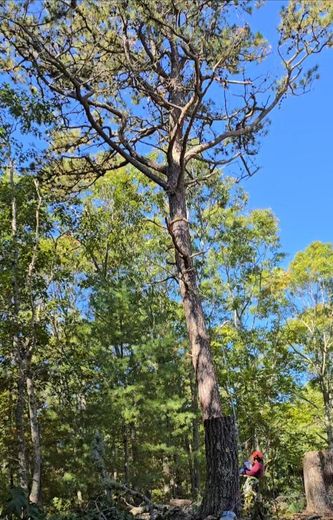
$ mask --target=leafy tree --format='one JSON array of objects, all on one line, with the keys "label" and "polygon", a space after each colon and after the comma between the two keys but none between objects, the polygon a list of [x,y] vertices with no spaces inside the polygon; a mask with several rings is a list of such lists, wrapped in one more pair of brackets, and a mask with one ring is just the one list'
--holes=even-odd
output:
[{"label": "leafy tree", "polygon": [[[2,137],[3,161],[2,165],[4,174],[1,178],[2,233],[1,248],[1,261],[3,265],[1,278],[2,290],[2,332],[4,336],[4,361],[7,366],[12,361],[16,367],[17,394],[15,418],[17,435],[20,484],[24,490],[28,490],[28,475],[24,420],[26,393],[28,398],[29,416],[34,454],[33,465],[33,481],[29,498],[34,502],[38,502],[40,490],[41,453],[36,401],[31,362],[33,353],[37,344],[43,337],[43,328],[38,301],[43,293],[43,286],[40,279],[35,274],[41,229],[41,225],[47,230],[47,224],[41,221],[42,217],[41,212],[42,201],[37,181],[30,178],[17,180],[15,169],[15,156],[22,153],[18,147],[14,152],[10,126],[6,125]],[[25,203],[27,195],[30,199],[30,205]]]},{"label": "leafy tree", "polygon": [[[124,171],[112,180],[109,176],[95,185],[92,196],[85,200],[83,213],[77,236],[83,248],[84,255],[92,269],[85,282],[91,289],[91,308],[94,318],[92,325],[93,334],[100,344],[100,368],[103,382],[99,390],[102,410],[110,398],[113,405],[112,421],[115,432],[112,441],[123,463],[116,471],[126,480],[144,487],[145,478],[151,481],[165,479],[164,494],[175,493],[177,485],[174,470],[175,465],[174,457],[178,454],[177,441],[182,445],[192,418],[192,409],[186,410],[185,390],[188,384],[188,367],[182,363],[184,346],[180,339],[181,326],[177,318],[178,305],[169,295],[170,286],[161,283],[165,278],[165,251],[168,247],[166,230],[155,221],[156,201],[145,193],[145,187],[137,183],[132,174]],[[143,209],[150,205],[149,219],[144,218]],[[149,461],[146,476],[144,470],[146,457]],[[149,421],[149,431],[144,425]],[[117,446],[116,438],[122,442]]]},{"label": "leafy tree", "polygon": [[332,305],[333,299],[333,248],[331,243],[313,242],[305,251],[297,253],[289,268],[289,284],[288,289],[291,314],[288,324],[289,341],[293,350],[302,360],[305,368],[312,380],[319,388],[322,394],[324,406],[325,425],[327,436],[328,449],[333,449],[333,390],[332,386],[333,376],[333,332],[332,323],[333,309]]},{"label": "leafy tree", "polygon": [[[6,377],[8,396],[8,416],[9,438],[16,435],[16,446],[9,442],[9,456],[19,464],[10,463],[10,484],[14,485],[17,470],[20,489],[27,493],[29,487],[29,500],[37,504],[40,498],[41,486],[41,450],[40,427],[38,415],[40,403],[38,397],[36,372],[41,368],[36,366],[37,351],[47,344],[48,338],[46,312],[48,300],[47,290],[52,278],[48,272],[52,256],[48,241],[52,226],[43,191],[36,176],[30,174],[30,163],[39,153],[25,142],[25,137],[39,137],[39,124],[50,122],[46,104],[38,102],[34,96],[29,98],[23,94],[16,94],[6,83],[0,90],[0,147],[1,151],[0,172],[1,239],[0,243],[1,257],[1,274],[0,278],[1,292],[1,353],[2,369]],[[27,432],[30,427],[30,443]]]},{"label": "leafy tree", "polygon": [[179,304],[169,297],[167,286],[159,281],[164,278],[165,252],[167,232],[155,223],[152,204],[149,218],[143,219],[142,210],[148,203],[145,188],[128,172],[123,171],[115,178],[106,177],[95,185],[91,194],[82,199],[82,207],[77,209],[78,219],[71,232],[59,232],[54,251],[56,265],[62,265],[54,274],[52,287],[49,291],[51,336],[43,357],[49,368],[45,394],[46,406],[41,417],[44,434],[45,463],[44,493],[73,501],[78,491],[84,498],[100,491],[96,469],[87,473],[87,465],[91,464],[91,445],[98,431],[105,440],[105,469],[111,478],[125,481],[136,487],[152,489],[154,499],[175,494],[181,487],[183,493],[188,493],[188,453],[186,447],[191,431],[193,416],[188,378],[190,360],[183,361],[184,344],[178,339],[185,334],[183,326],[175,317]]}]

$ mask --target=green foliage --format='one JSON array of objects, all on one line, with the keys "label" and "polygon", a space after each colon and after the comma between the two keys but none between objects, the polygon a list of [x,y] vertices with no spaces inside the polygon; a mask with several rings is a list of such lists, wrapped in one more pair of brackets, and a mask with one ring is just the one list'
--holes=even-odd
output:
[{"label": "green foliage", "polygon": [[333,310],[332,306],[333,286],[333,247],[331,243],[314,242],[304,251],[297,254],[291,264],[289,270],[289,300],[290,316],[286,330],[287,337],[295,353],[301,360],[313,383],[322,393],[324,405],[324,416],[323,420],[326,429],[328,446],[333,447],[333,410],[332,387],[333,365],[333,335],[332,320]]},{"label": "green foliage", "polygon": [[314,283],[328,283],[332,282],[333,274],[333,247],[331,243],[314,242],[304,251],[297,254],[292,262],[290,266],[291,280],[293,287],[302,289]]},{"label": "green foliage", "polygon": [[0,109],[6,109],[11,117],[16,121],[20,122],[20,126],[23,133],[33,132],[41,137],[41,132],[37,129],[42,125],[49,124],[54,121],[54,103],[46,102],[38,96],[37,89],[33,89],[28,93],[23,90],[19,91],[17,87],[15,88],[8,83],[0,84]]},{"label": "green foliage", "polygon": [[45,520],[45,516],[40,509],[34,504],[29,503],[29,501],[24,490],[19,487],[9,489],[9,497],[5,506],[1,512],[1,517],[5,520],[12,520],[16,519],[27,520]]},{"label": "green foliage", "polygon": [[128,513],[118,505],[118,506],[111,503],[104,496],[99,496],[92,500],[83,508],[75,510],[67,506],[60,500],[54,500],[54,506],[50,508],[50,512],[46,515],[46,520],[100,520],[101,518],[108,520],[132,520],[133,516]]},{"label": "green foliage", "polygon": [[[97,430],[103,438],[103,472],[140,489],[150,489],[155,500],[162,501],[173,495],[189,496],[191,492],[190,471],[195,447],[192,429],[198,420],[184,322],[171,278],[167,283],[156,283],[171,270],[166,261],[170,240],[158,215],[161,202],[157,193],[150,197],[131,172],[122,171],[117,177],[105,176],[80,203],[74,225],[57,205],[45,209],[36,274],[36,296],[45,299],[44,333],[39,336],[42,349],[36,350],[33,358],[39,402],[39,417],[43,434],[44,466],[44,494],[47,504],[56,496],[47,514],[54,519],[95,518],[96,511],[87,498],[98,494],[103,484],[100,467],[93,462],[92,445]],[[212,345],[222,391],[231,409],[237,414],[243,446],[241,457],[246,457],[250,445],[256,442],[264,449],[269,461],[267,472],[267,497],[287,493],[292,478],[294,493],[301,493],[301,462],[304,451],[324,446],[323,406],[320,394],[309,385],[301,394],[295,376],[304,369],[288,347],[282,318],[285,310],[281,289],[287,284],[278,282],[279,289],[270,290],[271,272],[277,273],[281,256],[275,218],[266,210],[246,212],[246,194],[234,189],[232,181],[210,184],[210,204],[203,214],[199,210],[207,188],[193,192],[191,207],[196,248],[210,251],[196,258],[201,278],[205,309],[209,318]],[[33,217],[34,191],[29,178],[17,179],[16,187],[20,236],[20,269],[23,275],[29,262]],[[10,194],[8,183],[3,179],[0,196],[3,202],[2,225],[4,267],[9,264],[8,232],[10,217],[6,203]],[[9,449],[10,422],[0,445],[4,458]],[[204,466],[202,436],[200,447],[195,453],[201,474]],[[4,391],[0,399],[4,411],[10,410],[9,395]],[[2,364],[9,382],[14,375],[8,364]],[[9,321],[2,323],[2,336],[6,342]],[[48,272],[53,272],[51,285],[45,286]],[[2,295],[10,280],[2,277]],[[30,203],[26,205],[24,194],[30,188]],[[78,491],[83,495],[83,506],[76,498]]]}]

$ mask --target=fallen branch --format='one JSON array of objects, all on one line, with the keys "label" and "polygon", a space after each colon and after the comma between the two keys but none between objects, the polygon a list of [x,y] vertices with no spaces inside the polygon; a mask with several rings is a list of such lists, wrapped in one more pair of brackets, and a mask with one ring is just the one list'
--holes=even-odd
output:
[{"label": "fallen branch", "polygon": [[111,498],[113,490],[119,490],[128,495],[139,498],[142,501],[147,504],[150,510],[156,509],[157,510],[164,510],[163,506],[154,503],[146,496],[138,491],[132,489],[127,486],[116,481],[111,478],[106,468],[104,460],[104,444],[103,439],[100,433],[96,432],[92,448],[92,457],[94,461],[96,467],[100,475],[102,485],[109,496]]},{"label": "fallen branch", "polygon": [[104,485],[109,487],[110,490],[116,489],[117,490],[123,491],[124,493],[138,498],[144,502],[148,505],[150,510],[155,509],[162,511],[164,510],[164,506],[158,505],[151,501],[148,497],[136,490],[134,490],[125,485],[118,482],[109,478],[108,479],[104,481]]}]

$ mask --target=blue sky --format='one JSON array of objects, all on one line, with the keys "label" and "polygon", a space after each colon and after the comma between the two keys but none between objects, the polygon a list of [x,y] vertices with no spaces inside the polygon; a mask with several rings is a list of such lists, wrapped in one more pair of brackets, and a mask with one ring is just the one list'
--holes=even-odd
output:
[{"label": "blue sky", "polygon": [[[243,182],[243,188],[250,194],[250,208],[271,208],[280,222],[282,249],[288,254],[287,261],[291,259],[297,251],[303,249],[313,241],[332,241],[333,207],[332,201],[333,183],[333,134],[332,130],[333,116],[333,48],[316,57],[319,67],[320,79],[314,83],[309,93],[299,97],[289,97],[278,110],[271,115],[272,123],[268,135],[263,140],[258,159],[261,170],[253,177]],[[258,26],[270,41],[274,41],[275,31],[278,21],[279,6],[283,3],[279,0],[268,0],[267,5],[254,17],[259,19]]]}]

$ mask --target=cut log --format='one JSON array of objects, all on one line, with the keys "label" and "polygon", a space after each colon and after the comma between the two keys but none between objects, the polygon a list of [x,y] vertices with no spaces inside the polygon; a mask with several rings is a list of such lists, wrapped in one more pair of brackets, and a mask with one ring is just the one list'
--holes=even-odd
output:
[{"label": "cut log", "polygon": [[305,513],[309,514],[313,513],[319,515],[333,515],[333,451],[313,451],[305,454],[303,464],[305,490],[307,505]]},{"label": "cut log", "polygon": [[142,506],[137,506],[139,507],[133,507],[130,509],[130,513],[135,517],[139,515],[141,515],[146,512],[146,508]]}]

